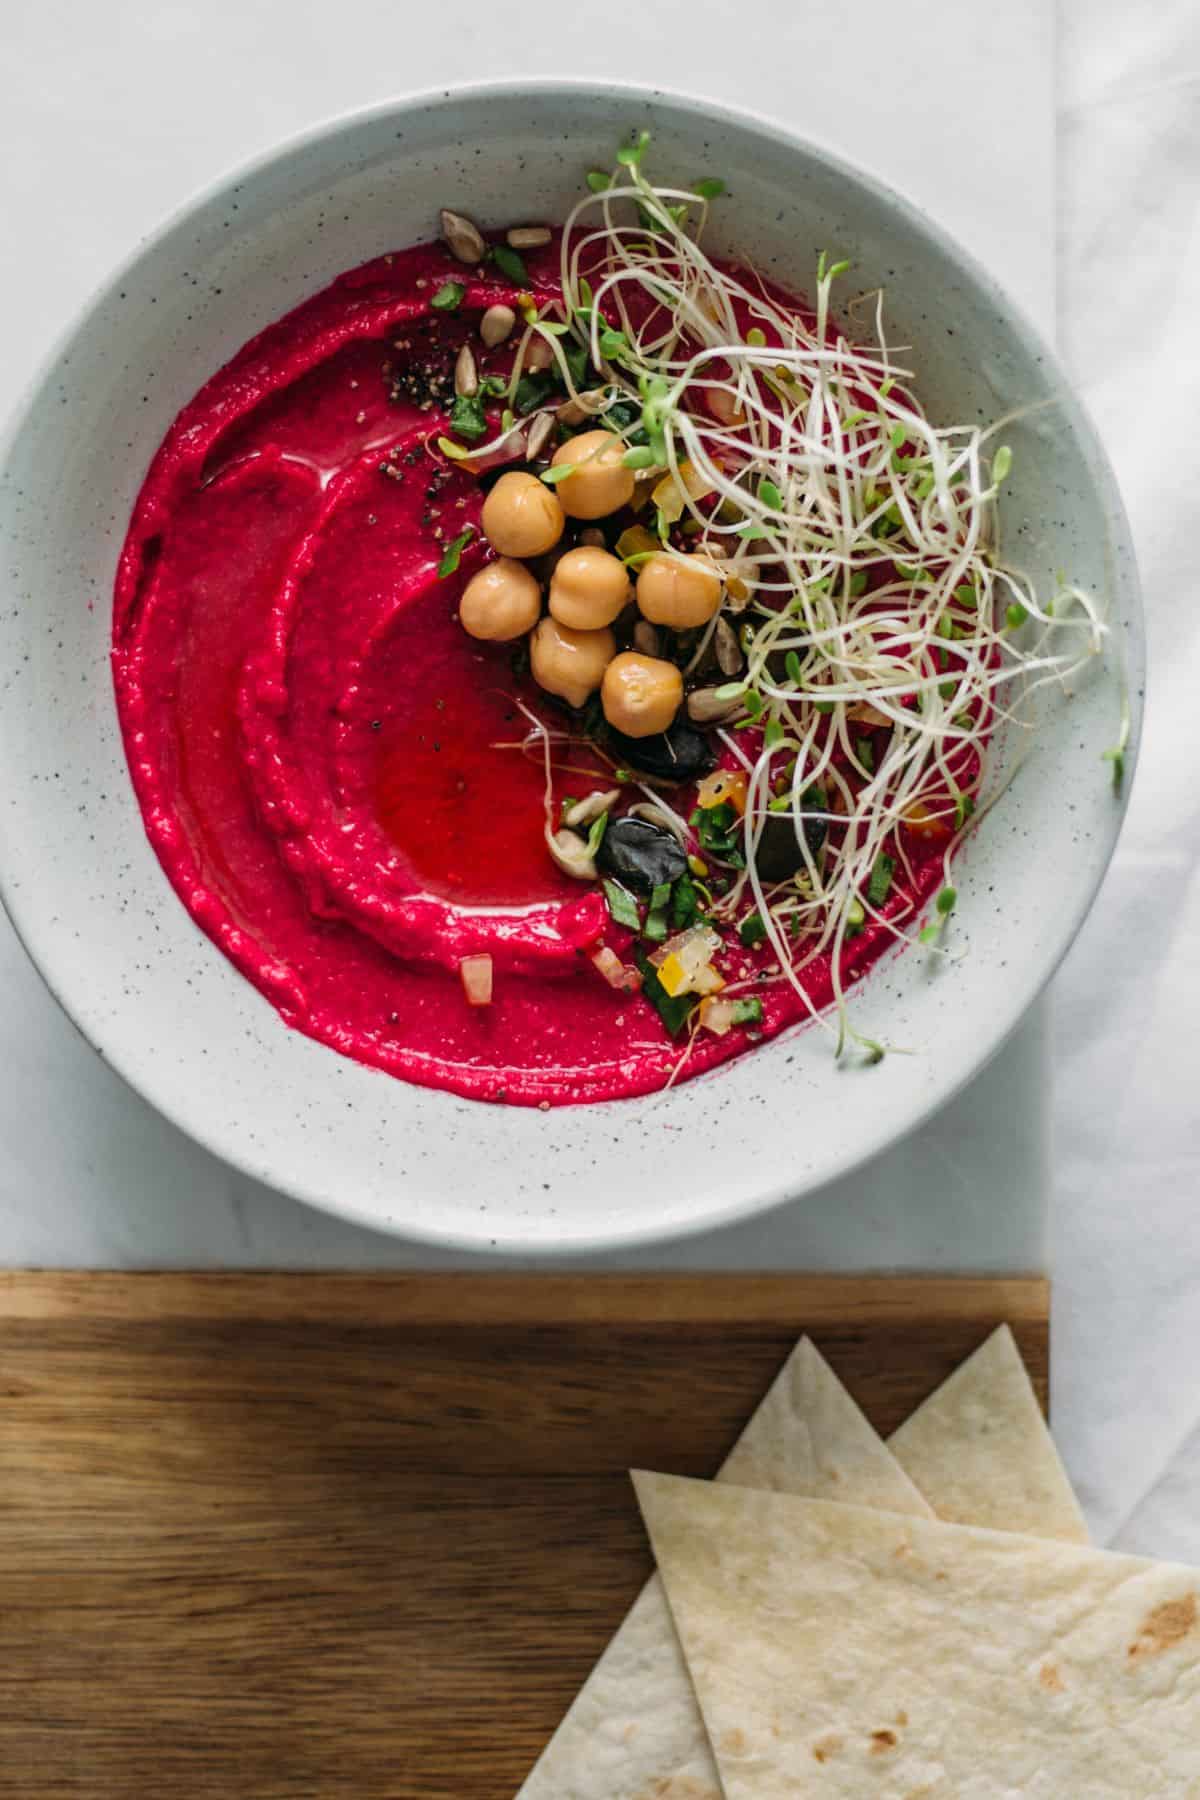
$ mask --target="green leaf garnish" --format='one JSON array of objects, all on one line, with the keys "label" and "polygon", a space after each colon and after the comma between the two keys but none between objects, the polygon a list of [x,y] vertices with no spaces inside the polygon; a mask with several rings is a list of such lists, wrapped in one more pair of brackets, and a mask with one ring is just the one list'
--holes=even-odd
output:
[{"label": "green leaf garnish", "polygon": [[437,571],[438,578],[445,578],[457,571],[460,563],[461,554],[475,533],[475,526],[468,526],[458,536],[445,546]]},{"label": "green leaf garnish", "polygon": [[677,931],[686,929],[696,921],[700,909],[695,884],[690,873],[685,873],[676,879],[672,889],[671,921],[673,929]]},{"label": "green leaf garnish", "polygon": [[442,284],[432,298],[430,303],[433,308],[442,311],[456,311],[461,305],[466,293],[466,288],[463,283],[451,280]]},{"label": "green leaf garnish", "polygon": [[529,275],[522,257],[511,246],[504,244],[496,244],[490,251],[491,259],[500,270],[511,280],[518,283],[523,287],[528,287]]}]

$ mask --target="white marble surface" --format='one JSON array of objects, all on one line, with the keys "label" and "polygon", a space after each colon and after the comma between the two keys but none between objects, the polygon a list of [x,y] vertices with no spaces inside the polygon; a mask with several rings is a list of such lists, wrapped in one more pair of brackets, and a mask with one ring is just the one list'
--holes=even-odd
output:
[{"label": "white marble surface", "polygon": [[[854,1180],[752,1224],[638,1258],[654,1266],[1022,1267],[1044,1259],[1047,1190],[1053,1188],[1051,1246],[1056,1288],[1056,1420],[1060,1440],[1097,1528],[1144,1549],[1172,1523],[1174,1551],[1200,1550],[1180,1519],[1200,1407],[1195,1351],[1200,1329],[1200,1238],[1193,1221],[1200,1142],[1191,1044],[1200,991],[1200,884],[1196,883],[1197,631],[1191,521],[1200,468],[1194,420],[1194,319],[1200,315],[1200,24],[1190,0],[1160,5],[1151,23],[1117,0],[1065,0],[1056,65],[1048,0],[915,0],[906,9],[860,0],[852,34],[840,29],[841,10],[759,0],[754,51],[731,41],[730,9],[718,0],[611,0],[600,32],[591,9],[560,9],[528,27],[483,0],[441,0],[435,9],[352,0],[324,10],[269,0],[45,2],[0,19],[0,188],[10,255],[23,280],[6,292],[0,406],[7,405],[50,340],[113,260],[177,201],[217,172],[315,118],[404,89],[511,71],[649,77],[769,111],[877,166],[931,207],[1049,321],[1053,313],[1053,138],[1058,91],[1060,336],[1126,481],[1147,579],[1155,660],[1144,762],[1122,851],[1101,900],[1057,982],[1054,1019],[1036,1018],[975,1086],[914,1139]],[[230,1172],[151,1113],[75,1037],[0,921],[0,1265],[419,1265],[429,1254],[324,1219]]]}]

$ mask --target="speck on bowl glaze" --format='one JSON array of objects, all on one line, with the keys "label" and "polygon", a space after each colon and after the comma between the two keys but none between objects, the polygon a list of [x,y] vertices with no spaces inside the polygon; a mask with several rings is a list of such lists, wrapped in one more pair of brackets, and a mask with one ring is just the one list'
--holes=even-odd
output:
[{"label": "speck on bowl glaze", "polygon": [[0,520],[8,552],[0,628],[1,876],[5,906],[48,984],[89,1040],[144,1096],[195,1138],[251,1174],[329,1211],[447,1245],[525,1253],[615,1247],[710,1227],[815,1188],[894,1142],[945,1100],[995,1052],[1053,971],[1085,916],[1112,852],[1122,812],[1099,756],[1117,731],[1116,681],[1100,669],[1048,710],[1037,748],[960,862],[954,936],[965,960],[945,969],[912,952],[886,958],[856,992],[861,1029],[918,1051],[869,1070],[836,1067],[824,1032],[802,1028],[666,1095],[543,1112],[470,1102],[362,1067],[283,1025],[275,1011],[191,921],[150,848],[126,767],[108,665],[114,563],[146,464],[182,403],[250,336],[351,265],[434,234],[437,208],[450,204],[489,224],[564,216],[588,167],[610,164],[616,134],[643,123],[654,133],[654,173],[667,180],[719,172],[732,196],[717,212],[712,247],[747,255],[787,287],[804,288],[819,247],[852,257],[861,287],[886,286],[892,341],[911,345],[920,395],[935,422],[982,421],[1047,397],[1054,403],[1006,433],[1017,458],[1004,509],[1007,552],[1044,579],[1062,568],[1103,596],[1120,631],[1138,729],[1142,670],[1142,618],[1128,531],[1104,453],[1049,350],[993,281],[914,206],[842,160],[763,121],[657,91],[535,81],[416,97],[318,128],[187,204],[99,293],[44,371],[3,450]]}]

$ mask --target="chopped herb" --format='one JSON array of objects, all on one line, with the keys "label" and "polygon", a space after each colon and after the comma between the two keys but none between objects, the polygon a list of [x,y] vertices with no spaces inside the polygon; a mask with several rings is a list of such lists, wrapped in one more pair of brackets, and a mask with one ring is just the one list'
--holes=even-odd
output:
[{"label": "chopped herb", "polygon": [[695,884],[690,873],[686,873],[677,878],[672,889],[671,904],[671,922],[674,930],[683,930],[695,923],[699,912],[699,907]]},{"label": "chopped herb", "polygon": [[438,566],[437,573],[439,578],[445,578],[457,571],[462,552],[474,534],[475,527],[469,526],[446,546]]},{"label": "chopped herb", "polygon": [[711,200],[721,196],[725,191],[725,183],[721,178],[705,177],[693,183],[692,191],[702,199]]},{"label": "chopped herb", "polygon": [[590,360],[586,346],[572,340],[562,345],[563,352],[573,384],[578,391],[589,385]]},{"label": "chopped herb", "polygon": [[669,904],[671,893],[671,882],[666,882],[655,885],[651,892],[649,904],[651,911],[655,912],[663,910]]},{"label": "chopped herb", "polygon": [[599,418],[597,422],[614,433],[625,434],[641,418],[641,409],[634,401],[622,400],[608,408]]},{"label": "chopped herb", "polygon": [[484,399],[494,397],[498,398],[506,392],[508,384],[504,377],[492,373],[483,377],[480,381],[478,389],[479,398]]},{"label": "chopped herb", "polygon": [[767,927],[760,913],[756,911],[746,916],[738,925],[738,935],[743,947],[752,948],[767,937]]},{"label": "chopped herb", "polygon": [[499,269],[510,279],[520,283],[523,287],[528,285],[529,277],[524,261],[516,251],[506,244],[497,244],[492,247],[491,258]]},{"label": "chopped herb", "polygon": [[488,427],[482,400],[479,396],[458,395],[455,399],[450,416],[451,429],[470,442],[487,435]]},{"label": "chopped herb", "polygon": [[463,283],[455,281],[446,281],[437,291],[432,298],[430,304],[435,309],[443,311],[456,311],[461,305],[467,290]]},{"label": "chopped herb", "polygon": [[558,387],[559,383],[556,369],[550,368],[523,373],[519,378],[514,392],[513,403],[517,415],[522,416],[542,405]]},{"label": "chopped herb", "polygon": [[689,822],[697,834],[701,849],[732,867],[741,869],[745,866],[744,857],[737,837],[738,815],[730,803],[724,802],[712,808],[696,808]]},{"label": "chopped herb", "polygon": [[760,997],[755,996],[731,1002],[732,1010],[730,1016],[731,1022],[735,1025],[761,1024],[763,1015],[763,1004]]},{"label": "chopped herb", "polygon": [[602,887],[609,913],[615,923],[634,932],[640,930],[641,920],[638,903],[631,893],[618,883],[609,879],[603,879]]},{"label": "chopped herb", "polygon": [[871,905],[877,907],[881,906],[886,900],[892,884],[895,866],[894,859],[881,851],[872,869],[868,885],[868,899]]},{"label": "chopped herb", "polygon": [[695,996],[690,994],[674,996],[668,994],[659,979],[657,971],[646,955],[638,947],[633,952],[635,962],[643,977],[642,994],[654,1008],[666,1030],[673,1038],[679,1035],[696,1003]]}]

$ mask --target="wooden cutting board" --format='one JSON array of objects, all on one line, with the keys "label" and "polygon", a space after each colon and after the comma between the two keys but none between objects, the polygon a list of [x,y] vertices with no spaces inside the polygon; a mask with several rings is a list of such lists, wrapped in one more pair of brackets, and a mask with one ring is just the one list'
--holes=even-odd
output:
[{"label": "wooden cutting board", "polygon": [[707,1477],[715,1470],[798,1334],[809,1331],[880,1430],[886,1434],[1002,1319],[1011,1323],[1043,1398],[1048,1361],[1048,1287],[1042,1280],[699,1276],[90,1275],[0,1273],[0,1795],[228,1800],[509,1800],[650,1569],[626,1473],[632,1464]]}]

